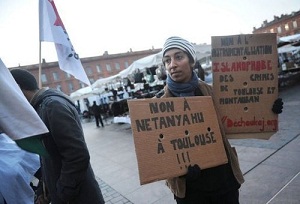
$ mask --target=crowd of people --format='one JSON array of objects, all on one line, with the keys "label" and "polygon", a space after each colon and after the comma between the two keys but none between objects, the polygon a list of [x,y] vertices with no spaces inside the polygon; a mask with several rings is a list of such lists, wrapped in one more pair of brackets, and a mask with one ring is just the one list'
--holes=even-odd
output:
[{"label": "crowd of people", "polygon": [[[27,195],[32,199],[32,203],[50,203],[54,204],[73,203],[94,203],[100,204],[105,202],[103,198],[101,190],[96,180],[90,161],[89,151],[86,144],[79,114],[75,105],[69,97],[56,90],[45,88],[39,88],[36,80],[32,74],[25,70],[19,69],[14,69],[10,72],[26,98],[50,132],[42,134],[39,138],[46,153],[39,155],[39,161],[34,170],[30,173],[33,174],[40,168],[41,175],[38,190],[34,199],[31,193]],[[186,174],[178,177],[166,179],[166,184],[174,194],[174,198],[178,204],[207,203],[222,203],[239,204],[239,190],[244,181],[235,150],[231,147],[221,123],[219,124],[226,154],[229,163],[208,169],[201,169],[200,165],[196,164],[188,167]],[[196,54],[192,43],[180,37],[170,37],[166,41],[163,47],[163,63],[167,72],[165,87],[152,99],[172,97],[214,96],[212,87],[199,78],[194,71],[194,67],[196,62]],[[95,118],[97,127],[104,126],[101,114],[105,111],[94,101],[91,107],[91,111]],[[281,99],[277,99],[271,108],[275,115],[281,113],[283,108],[283,103]],[[4,203],[10,203],[6,197],[2,195],[2,199]],[[17,185],[23,185],[20,180],[15,180],[19,182]],[[0,196],[5,192],[0,189]]]}]

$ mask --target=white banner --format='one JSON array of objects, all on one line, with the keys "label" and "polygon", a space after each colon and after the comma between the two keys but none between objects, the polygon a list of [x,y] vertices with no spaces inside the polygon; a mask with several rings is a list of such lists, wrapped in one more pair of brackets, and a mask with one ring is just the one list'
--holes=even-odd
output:
[{"label": "white banner", "polygon": [[34,109],[29,103],[22,92],[9,71],[0,58],[0,91],[1,95],[0,106],[0,131],[5,133],[13,140],[17,140],[25,138],[36,135],[38,135],[49,132],[47,128]]}]

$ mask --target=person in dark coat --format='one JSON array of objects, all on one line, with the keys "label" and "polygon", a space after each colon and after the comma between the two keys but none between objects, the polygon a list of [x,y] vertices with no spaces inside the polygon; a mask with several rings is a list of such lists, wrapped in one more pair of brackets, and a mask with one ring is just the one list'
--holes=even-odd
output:
[{"label": "person in dark coat", "polygon": [[[226,151],[226,155],[229,161],[227,164],[205,169],[196,164],[187,168],[187,172],[185,175],[166,179],[166,184],[170,189],[174,195],[177,204],[196,204],[200,203],[211,204],[226,203],[235,204],[239,204],[239,189],[244,180],[239,164],[237,156],[226,137],[221,125],[220,127],[224,146]],[[213,97],[212,88],[202,80],[201,81],[193,70],[196,59],[195,49],[192,44],[183,38],[174,36],[167,39],[163,48],[163,63],[168,72],[166,82],[163,93],[160,98],[177,97],[209,96]]]},{"label": "person in dark coat", "polygon": [[100,106],[96,104],[96,101],[93,101],[93,103],[92,110],[95,118],[96,126],[99,127],[99,121],[101,125],[103,128],[104,126],[101,114],[103,111]]},{"label": "person in dark coat", "polygon": [[74,103],[65,95],[57,90],[44,88],[39,89],[36,80],[33,75],[27,71],[20,69],[12,69],[11,73],[27,99],[34,108],[50,131],[42,137],[42,141],[48,153],[46,156],[41,156],[41,161],[43,180],[49,193],[52,204],[80,204],[84,203],[95,204],[102,204],[104,201],[100,188],[95,178],[90,162],[90,155],[85,141],[80,119]]},{"label": "person in dark coat", "polygon": [[[210,204],[217,204],[221,203],[230,204],[239,204],[239,190],[244,180],[242,172],[240,168],[237,154],[235,150],[229,142],[226,136],[224,127],[223,127],[219,113],[217,111],[217,116],[224,146],[228,160],[228,163],[223,165],[206,169],[202,169],[199,165],[196,164],[187,168],[187,174],[180,176],[166,179],[166,183],[174,195],[174,198],[178,204],[197,204],[201,203]],[[193,70],[196,60],[196,52],[192,43],[180,37],[172,36],[166,40],[162,50],[163,52],[163,56],[162,60],[167,72],[166,85],[161,93],[156,98],[181,97],[206,96],[211,96],[214,102],[214,94],[211,86],[199,79],[195,72]],[[283,103],[281,98],[275,100],[272,110],[275,114],[281,113],[283,108]]]}]

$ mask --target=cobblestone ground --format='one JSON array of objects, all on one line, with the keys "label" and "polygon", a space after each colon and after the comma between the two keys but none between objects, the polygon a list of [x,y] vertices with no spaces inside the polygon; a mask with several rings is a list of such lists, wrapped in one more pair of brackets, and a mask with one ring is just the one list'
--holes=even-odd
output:
[{"label": "cobblestone ground", "polygon": [[106,204],[134,204],[125,197],[119,193],[114,189],[107,184],[98,177],[96,177],[96,179],[99,185]]}]

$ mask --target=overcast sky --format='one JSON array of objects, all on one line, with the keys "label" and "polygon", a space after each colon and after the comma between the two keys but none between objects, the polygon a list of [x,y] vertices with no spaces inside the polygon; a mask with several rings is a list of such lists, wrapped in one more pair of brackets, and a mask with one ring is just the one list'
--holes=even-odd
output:
[{"label": "overcast sky", "polygon": [[[75,49],[81,58],[101,55],[107,50],[109,54],[122,53],[131,50],[136,51],[154,48],[161,48],[166,38],[173,35],[177,35],[197,44],[204,43],[211,44],[211,36],[219,36],[252,33],[254,27],[260,27],[264,20],[273,21],[274,15],[289,14],[294,11],[300,11],[300,0],[249,0],[245,1],[237,0],[153,0],[149,1],[143,0],[54,0],[55,4]],[[39,59],[38,24],[38,0],[0,0],[0,57],[7,67],[22,65],[37,64]],[[42,57],[48,62],[57,61],[54,43],[44,43],[42,45]]]}]

